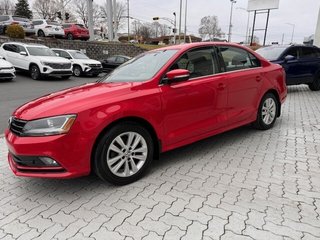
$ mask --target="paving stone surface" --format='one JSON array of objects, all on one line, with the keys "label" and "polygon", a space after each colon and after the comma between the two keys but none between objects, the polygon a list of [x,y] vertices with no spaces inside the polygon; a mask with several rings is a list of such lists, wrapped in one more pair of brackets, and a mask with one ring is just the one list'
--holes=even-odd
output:
[{"label": "paving stone surface", "polygon": [[273,129],[266,131],[258,131],[246,126],[161,155],[161,159],[154,162],[148,174],[142,179],[130,185],[119,187],[103,182],[93,176],[70,180],[56,180],[23,178],[15,177],[10,170],[6,159],[7,151],[4,140],[0,138],[0,239],[117,239],[121,240],[128,239],[175,239],[205,240],[220,239],[320,239],[320,129],[320,93],[311,91],[305,86],[290,87],[287,101],[283,107],[282,116],[277,122]]}]

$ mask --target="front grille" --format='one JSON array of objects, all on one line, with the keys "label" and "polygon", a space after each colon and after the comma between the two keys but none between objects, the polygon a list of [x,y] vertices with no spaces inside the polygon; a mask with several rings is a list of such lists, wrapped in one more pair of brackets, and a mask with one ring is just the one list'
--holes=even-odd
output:
[{"label": "front grille", "polygon": [[101,68],[101,64],[89,64],[89,67],[94,68]]},{"label": "front grille", "polygon": [[15,68],[13,67],[4,67],[0,68],[0,70],[11,70]]},{"label": "front grille", "polygon": [[12,117],[10,123],[9,127],[12,133],[14,133],[16,135],[21,136],[23,133],[23,131],[22,131],[27,122],[27,121],[19,119]]},{"label": "front grille", "polygon": [[0,73],[0,78],[10,78],[14,77],[14,74],[12,73]]},{"label": "front grille", "polygon": [[47,63],[47,67],[48,66],[54,69],[70,69],[71,67],[71,63]]}]

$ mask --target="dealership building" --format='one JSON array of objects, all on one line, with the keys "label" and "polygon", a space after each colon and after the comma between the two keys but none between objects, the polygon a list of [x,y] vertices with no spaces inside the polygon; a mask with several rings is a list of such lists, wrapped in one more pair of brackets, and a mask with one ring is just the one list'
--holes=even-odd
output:
[{"label": "dealership building", "polygon": [[317,25],[315,35],[314,41],[314,45],[318,46],[319,48],[320,46],[320,10],[319,8],[319,13]]}]

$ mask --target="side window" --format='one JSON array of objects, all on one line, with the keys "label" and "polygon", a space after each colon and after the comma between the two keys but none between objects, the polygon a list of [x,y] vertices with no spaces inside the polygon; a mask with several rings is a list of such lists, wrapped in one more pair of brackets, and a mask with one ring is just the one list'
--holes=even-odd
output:
[{"label": "side window", "polygon": [[219,48],[221,49],[220,50],[223,60],[227,72],[232,71],[233,71],[258,67],[261,65],[260,62],[255,56],[243,49],[238,48],[234,47],[224,46]]},{"label": "side window", "polygon": [[39,20],[37,21],[33,21],[33,25],[41,25],[43,22]]},{"label": "side window", "polygon": [[60,54],[60,56],[68,59],[71,59],[71,57],[69,53],[64,51],[61,51]]},{"label": "side window", "polygon": [[17,52],[18,54],[19,51],[18,46],[13,44],[7,44],[2,47],[7,51],[13,52]]},{"label": "side window", "polygon": [[22,52],[26,52],[26,51],[25,47],[17,45],[17,51],[18,53]]},{"label": "side window", "polygon": [[125,62],[125,59],[122,57],[117,57],[115,61],[116,63],[120,63],[121,64]]},{"label": "side window", "polygon": [[114,63],[116,61],[116,57],[111,57],[106,60],[109,62]]},{"label": "side window", "polygon": [[8,21],[9,20],[9,16],[0,16],[0,22],[4,21]]},{"label": "side window", "polygon": [[66,28],[70,28],[70,24],[64,24],[62,25],[64,29]]},{"label": "side window", "polygon": [[213,47],[208,47],[210,48],[201,48],[192,50],[184,54],[171,66],[169,70],[180,69],[184,69],[189,70],[190,74],[190,78],[195,78],[205,76],[212,75],[219,72],[218,69],[217,64],[214,57],[214,51]]},{"label": "side window", "polygon": [[283,58],[284,58],[289,55],[293,56],[298,59],[299,57],[299,52],[297,47],[292,47],[284,54]]},{"label": "side window", "polygon": [[301,58],[314,58],[318,57],[318,55],[316,51],[316,49],[308,47],[302,47],[301,50],[302,50],[301,54]]}]

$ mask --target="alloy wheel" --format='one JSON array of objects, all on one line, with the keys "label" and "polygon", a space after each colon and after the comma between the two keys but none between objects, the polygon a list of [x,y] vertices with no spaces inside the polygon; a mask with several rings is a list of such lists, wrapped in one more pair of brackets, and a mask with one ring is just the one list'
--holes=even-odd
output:
[{"label": "alloy wheel", "polygon": [[264,124],[269,125],[273,122],[276,116],[276,103],[273,98],[267,98],[264,102],[262,108],[262,119],[264,123]]}]

